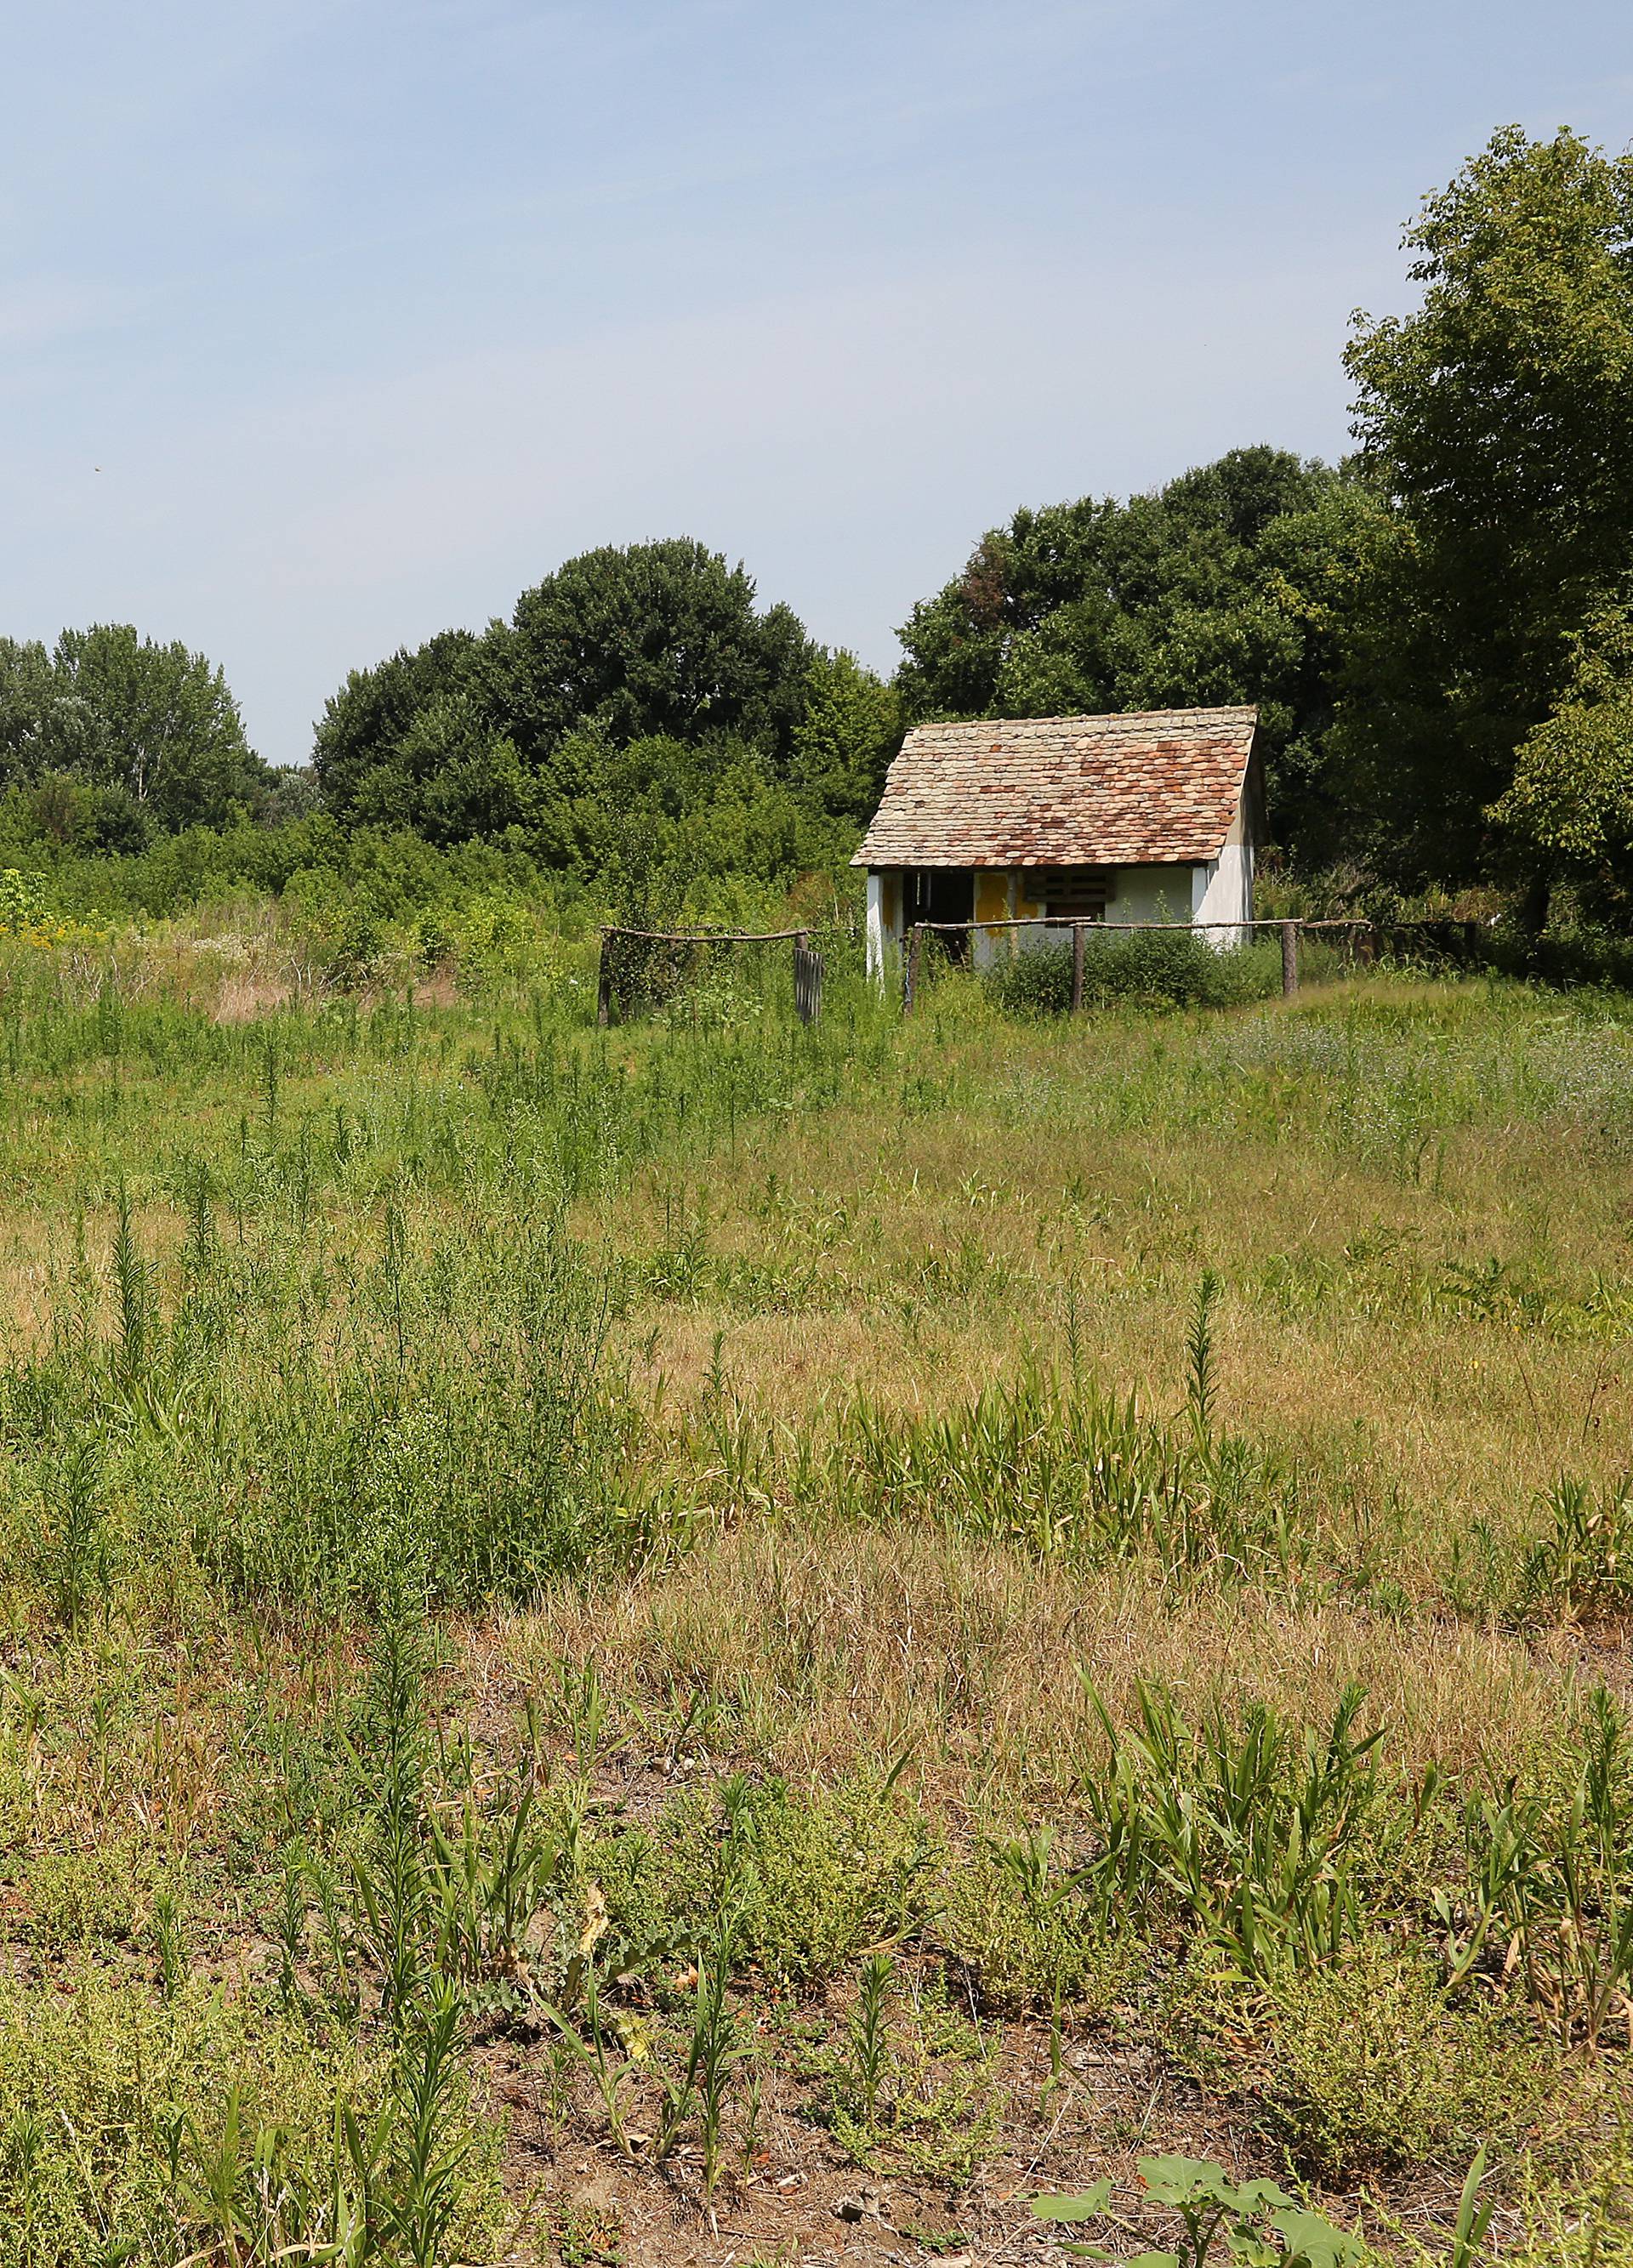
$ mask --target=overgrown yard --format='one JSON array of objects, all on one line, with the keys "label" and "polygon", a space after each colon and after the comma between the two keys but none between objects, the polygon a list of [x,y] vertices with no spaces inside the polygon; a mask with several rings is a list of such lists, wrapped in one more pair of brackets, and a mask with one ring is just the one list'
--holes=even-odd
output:
[{"label": "overgrown yard", "polygon": [[[1626,1619],[1633,1604],[1633,1007],[1624,999],[1387,974],[1209,1012],[1020,1021],[950,977],[909,1025],[839,976],[810,1033],[748,990],[601,1035],[571,954],[522,988],[466,1003],[313,1001],[235,1020],[182,950],[75,968],[46,952],[6,965],[0,1119],[10,1337],[0,1373],[7,1578],[0,1708],[0,2262],[994,2260],[1181,2246],[1182,2218],[1139,2185],[1140,2161],[1176,2155],[1263,2177],[1385,2255],[1610,2262],[1632,2253],[1633,1731]],[[1065,2228],[1031,2208],[1060,2192],[1087,2200]]]}]

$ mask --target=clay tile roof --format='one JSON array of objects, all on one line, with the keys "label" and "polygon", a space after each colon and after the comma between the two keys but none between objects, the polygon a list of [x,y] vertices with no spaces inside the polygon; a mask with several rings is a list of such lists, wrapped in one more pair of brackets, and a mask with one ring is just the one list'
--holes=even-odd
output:
[{"label": "clay tile roof", "polygon": [[881,804],[853,863],[873,867],[1000,867],[1064,865],[1120,865],[1204,862],[1218,856],[1240,802],[1257,720],[1256,708],[1237,707],[920,725],[909,733],[889,772]]}]

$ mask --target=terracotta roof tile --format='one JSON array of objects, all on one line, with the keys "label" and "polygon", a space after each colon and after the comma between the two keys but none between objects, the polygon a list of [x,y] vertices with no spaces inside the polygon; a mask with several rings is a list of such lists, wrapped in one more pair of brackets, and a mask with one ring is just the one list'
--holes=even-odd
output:
[{"label": "terracotta roof tile", "polygon": [[889,773],[880,806],[853,864],[876,867],[1004,867],[1055,864],[1117,865],[1202,862],[1218,856],[1240,801],[1257,719],[1256,708],[1233,708],[921,725],[910,732]]}]

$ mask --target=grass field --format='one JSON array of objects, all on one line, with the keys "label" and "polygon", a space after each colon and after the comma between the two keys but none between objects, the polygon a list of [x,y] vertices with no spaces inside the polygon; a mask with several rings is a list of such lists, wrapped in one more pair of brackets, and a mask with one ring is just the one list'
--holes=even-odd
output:
[{"label": "grass field", "polygon": [[[361,999],[256,982],[219,942],[13,952],[0,974],[4,1648],[0,1679],[0,2263],[989,2261],[1059,2257],[1034,2197],[1117,2184],[1068,2241],[1177,2250],[1181,2220],[1140,2192],[1138,2162],[1169,2154],[1268,2177],[1386,2257],[1612,2263],[1632,2256],[1633,1746],[1625,1634],[1633,1596],[1633,1010],[1627,999],[1387,972],[1213,1012],[1019,1020],[952,976],[907,1025],[839,967],[814,1031],[750,978],[604,1034],[579,949],[482,990]],[[1458,2205],[1482,2149],[1483,2236]]]}]

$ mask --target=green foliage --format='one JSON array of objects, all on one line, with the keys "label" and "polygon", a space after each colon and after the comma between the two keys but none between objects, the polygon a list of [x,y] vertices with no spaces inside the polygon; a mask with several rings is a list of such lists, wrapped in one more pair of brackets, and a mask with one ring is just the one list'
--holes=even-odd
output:
[{"label": "green foliage", "polygon": [[[1221,953],[1186,927],[1172,931],[1085,932],[1083,998],[1086,1007],[1105,1007],[1121,1002],[1159,1007],[1225,1007],[1270,996],[1280,988],[1280,955],[1275,945],[1246,946]],[[1005,1012],[1024,1017],[1065,1014],[1071,1005],[1072,948],[1047,946],[1025,948],[997,960],[984,979],[991,997]]]},{"label": "green foliage", "polygon": [[[1422,303],[1410,316],[1360,322],[1348,352],[1365,467],[1393,512],[1378,521],[1353,622],[1344,731],[1375,852],[1399,875],[1465,879],[1487,850],[1485,814],[1511,786],[1518,747],[1552,711],[1570,672],[1569,640],[1628,571],[1633,511],[1633,158],[1601,153],[1567,129],[1538,143],[1510,126],[1425,204],[1406,236]],[[1570,718],[1531,752],[1527,777],[1552,770],[1581,718]],[[1530,801],[1525,791],[1504,815],[1520,819]]]},{"label": "green foliage", "polygon": [[[1128,2268],[1204,2268],[1218,2240],[1230,2260],[1248,2268],[1340,2268],[1360,2258],[1363,2249],[1358,2240],[1297,2203],[1272,2180],[1233,2181],[1217,2163],[1178,2157],[1141,2159],[1138,2170],[1145,2199],[1178,2215],[1183,2231],[1178,2250],[1138,2252],[1128,2259]],[[1110,2209],[1115,2184],[1105,2178],[1083,2194],[1037,2196],[1031,2201],[1033,2214],[1046,2223],[1073,2225],[1092,2220],[1122,2219]],[[1097,2245],[1070,2244],[1064,2248],[1073,2257],[1105,2259],[1119,2257]]]},{"label": "green foliage", "polygon": [[26,1933],[33,1943],[58,1953],[134,1941],[143,1934],[156,1904],[153,1854],[133,1838],[105,1833],[92,1848],[51,1847],[32,1852],[27,1869],[29,1911]]},{"label": "green foliage", "polygon": [[1091,1565],[1149,1553],[1175,1579],[1184,1572],[1293,1580],[1308,1545],[1296,1470],[1227,1432],[1207,1439],[1193,1425],[1171,1425],[1145,1414],[1134,1395],[1118,1399],[1088,1381],[1060,1380],[1029,1364],[1015,1377],[996,1381],[963,1405],[935,1416],[896,1411],[859,1395],[845,1411],[827,1461],[816,1469],[824,1501],[848,1519],[942,1526],[1069,1564]]},{"label": "green foliage", "polygon": [[815,653],[808,677],[804,712],[793,733],[789,780],[796,791],[817,809],[861,828],[871,818],[883,789],[885,773],[902,740],[899,696],[847,652]]},{"label": "green foliage", "polygon": [[735,1942],[741,1955],[773,1978],[815,1978],[834,1975],[863,1945],[901,1933],[919,1907],[922,1883],[935,1858],[935,1846],[919,1816],[873,1785],[854,1783],[802,1799],[775,1778],[757,1786],[741,1780],[681,1796],[667,1808],[652,1830],[594,1842],[587,1862],[599,1881],[614,1926],[632,1943],[706,1941],[713,1917],[728,1910],[734,1915]]},{"label": "green foliage", "polygon": [[1581,2043],[1592,2051],[1615,2028],[1628,2031],[1633,1970],[1633,1759],[1626,1715],[1602,1686],[1591,1694],[1582,1719],[1555,1760],[1560,1786],[1470,1796],[1463,1812],[1469,1875],[1459,1899],[1440,1886],[1432,1895],[1451,1980],[1457,1984],[1480,1973],[1518,1987],[1564,2048]]},{"label": "green foliage", "polygon": [[1180,1913],[1222,1975],[1247,1982],[1327,1964],[1364,1932],[1357,1874],[1377,1788],[1373,1756],[1382,1733],[1358,1734],[1363,1693],[1353,1685],[1342,1694],[1327,1733],[1292,1727],[1263,1704],[1251,1705],[1235,1725],[1216,1709],[1193,1727],[1169,1692],[1142,1684],[1137,1692],[1138,1726],[1119,1727],[1091,1691],[1109,1744],[1107,1764],[1087,1778],[1084,1792],[1102,1843],[1097,1886],[1100,1898],[1138,1914]]},{"label": "green foliage", "polygon": [[1546,1494],[1541,1506],[1547,1524],[1526,1554],[1519,1581],[1518,1602],[1523,1615],[1571,1611],[1585,1620],[1623,1612],[1633,1601],[1633,1486],[1602,1491],[1564,1475]]},{"label": "green foliage", "polygon": [[1475,2004],[1452,2004],[1421,1956],[1366,1939],[1340,1963],[1281,1977],[1275,1985],[1262,2099],[1277,2133],[1311,2172],[1328,2180],[1437,2161],[1471,2150],[1483,2139],[1511,2138],[1524,2132],[1546,2088],[1546,2065],[1533,2042]]},{"label": "green foliage", "polygon": [[801,709],[811,649],[797,620],[785,605],[757,614],[751,578],[698,543],[682,539],[598,549],[577,556],[518,599],[504,661],[519,743],[535,762],[571,731],[589,728],[618,747],[655,734],[692,742],[737,733],[784,758]]},{"label": "green foliage", "polygon": [[54,650],[0,638],[0,784],[33,789],[55,804],[59,826],[94,849],[137,850],[152,833],[225,820],[239,809],[270,808],[278,799],[276,777],[249,751],[239,711],[220,669],[179,642],[161,645],[127,625],[99,625],[86,630],[63,630]]},{"label": "green foliage", "polygon": [[1325,740],[1332,711],[1335,634],[1364,504],[1342,475],[1269,447],[1239,449],[1124,504],[1090,498],[1039,511],[1024,510],[982,538],[962,575],[918,607],[900,634],[907,654],[898,680],[908,716],[1051,715],[1255,701],[1261,708],[1260,751],[1268,762],[1271,824],[1278,840],[1321,850],[1330,842]]},{"label": "green foliage", "polygon": [[328,701],[314,739],[314,773],[326,810],[345,824],[415,829],[440,841],[459,831],[461,800],[457,791],[438,777],[440,763],[454,769],[468,799],[484,755],[491,757],[492,745],[482,711],[479,642],[469,632],[450,630],[411,652],[405,649],[371,669],[351,671],[344,688]]},{"label": "green foliage", "polygon": [[[353,1284],[269,1270],[214,1236],[204,1182],[196,1235],[171,1290],[137,1248],[127,1211],[115,1235],[112,1316],[63,1328],[49,1349],[0,1369],[0,1403],[35,1442],[48,1506],[33,1555],[38,1578],[71,1624],[107,1589],[121,1562],[166,1572],[174,1585],[207,1577],[241,1598],[375,1599],[406,1553],[436,1594],[476,1596],[509,1587],[524,1594],[549,1574],[617,1549],[621,1524],[599,1477],[617,1424],[601,1381],[608,1295],[556,1226],[518,1222],[500,1249],[457,1241],[417,1250],[390,1206],[374,1252],[357,1255]],[[269,1051],[266,1119],[277,1142],[276,1057]],[[110,1445],[100,1464],[83,1448],[87,1433]],[[309,1132],[301,1171],[313,1170]]]},{"label": "green foliage", "polygon": [[823,2097],[815,2113],[853,2161],[868,2167],[892,2161],[920,2176],[957,2186],[967,2184],[994,2138],[998,2118],[993,2079],[999,2039],[957,2006],[939,1967],[918,1975],[876,1958],[864,1965],[857,2001],[836,2045],[809,2059],[809,2074],[824,2081]]},{"label": "green foliage", "polygon": [[1091,1868],[1059,1863],[1053,1830],[1042,1826],[1019,1838],[986,1838],[947,1869],[936,1937],[972,1977],[983,2007],[1003,2015],[1070,2007],[1075,2014],[1107,2013],[1130,1983],[1141,1952],[1133,1930],[1107,1933]]},{"label": "green foliage", "polygon": [[[180,2240],[189,2228],[218,2228],[221,2191],[249,2187],[248,2126],[277,2137],[278,2159],[288,2175],[321,2189],[332,2165],[336,2101],[378,2102],[381,2075],[354,2051],[314,2041],[303,2026],[192,1983],[166,1999],[133,1981],[85,1965],[64,1975],[55,1992],[6,1979],[0,1990],[0,2262],[15,2268],[82,2268],[86,2261],[122,2257],[138,2268],[159,2268],[191,2249]],[[191,2136],[221,2136],[223,2100],[234,2100],[237,2143],[230,2179],[217,2161],[214,2201]]]},{"label": "green foliage", "polygon": [[[666,541],[592,551],[571,561],[518,600],[512,625],[495,623],[480,637],[453,630],[351,678],[329,703],[315,740],[314,768],[324,809],[348,829],[408,830],[446,847],[479,839],[503,843],[542,868],[593,877],[627,918],[647,924],[679,917],[694,877],[734,874],[787,884],[802,868],[842,858],[891,725],[889,695],[847,658],[818,656],[786,607],[757,612],[750,578],[694,542]],[[818,713],[802,747],[802,790],[789,787],[796,732],[809,707]]]},{"label": "green foliage", "polygon": [[47,893],[40,877],[11,867],[0,870],[0,930],[13,935],[39,929],[47,919]]},{"label": "green foliage", "polygon": [[1533,728],[1519,746],[1511,782],[1493,809],[1493,820],[1544,864],[1554,864],[1578,882],[1592,909],[1622,926],[1633,896],[1633,619],[1623,602],[1599,608],[1570,642],[1570,666],[1562,696],[1544,721]]}]

